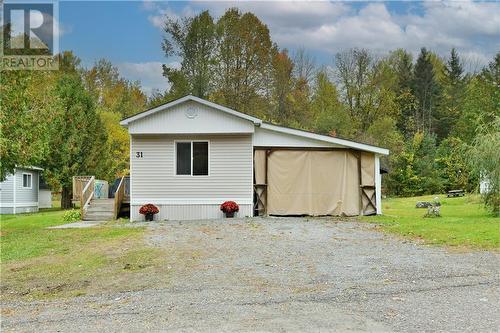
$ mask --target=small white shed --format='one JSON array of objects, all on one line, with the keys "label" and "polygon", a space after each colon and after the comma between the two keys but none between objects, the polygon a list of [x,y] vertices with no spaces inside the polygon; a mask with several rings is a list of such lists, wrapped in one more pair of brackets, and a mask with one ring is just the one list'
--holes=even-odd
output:
[{"label": "small white shed", "polygon": [[266,123],[259,119],[193,96],[187,96],[122,120],[121,124],[127,127],[130,135],[130,209],[132,221],[144,218],[138,212],[142,204],[151,203],[161,208],[155,219],[183,220],[216,218],[223,217],[219,207],[223,201],[234,200],[240,205],[239,217],[252,216],[258,214],[281,215],[356,215],[381,213],[381,186],[379,156],[389,154],[388,150],[370,145],[283,127]]}]

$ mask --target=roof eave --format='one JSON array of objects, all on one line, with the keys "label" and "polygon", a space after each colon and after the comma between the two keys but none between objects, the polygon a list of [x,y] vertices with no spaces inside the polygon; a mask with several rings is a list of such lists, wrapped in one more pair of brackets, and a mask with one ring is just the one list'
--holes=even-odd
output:
[{"label": "roof eave", "polygon": [[314,133],[307,132],[295,129],[280,126],[266,123],[263,123],[261,127],[265,129],[273,130],[279,132],[298,136],[316,140],[335,144],[359,150],[366,151],[385,156],[389,155],[389,150],[387,149],[353,141],[331,137]]}]

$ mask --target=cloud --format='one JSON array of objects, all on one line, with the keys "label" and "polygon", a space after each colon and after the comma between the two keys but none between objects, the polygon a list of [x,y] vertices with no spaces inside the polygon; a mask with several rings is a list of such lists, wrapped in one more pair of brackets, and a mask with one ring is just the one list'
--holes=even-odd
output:
[{"label": "cloud", "polygon": [[156,8],[156,11],[154,15],[149,15],[148,18],[152,25],[160,29],[163,29],[165,20],[165,18],[171,18],[169,19],[179,20],[182,18],[191,17],[197,14],[190,6],[186,6],[180,13],[177,13],[168,7],[166,8]]},{"label": "cloud", "polygon": [[416,53],[423,45],[442,55],[447,55],[452,47],[456,47],[460,53],[485,61],[500,50],[500,3],[490,2],[457,1],[447,2],[426,2],[407,5],[406,11],[392,11],[391,3],[375,2],[361,5],[357,4],[325,1],[282,1],[262,2],[258,1],[224,2],[190,2],[180,10],[175,11],[168,7],[156,8],[150,20],[154,26],[161,27],[163,15],[178,18],[192,14],[208,8],[214,17],[220,17],[227,8],[237,7],[244,12],[249,11],[255,13],[269,28],[273,39],[281,47],[292,49],[303,46],[312,53],[321,52],[332,55],[342,50],[355,47],[360,47],[379,52],[385,52],[398,48],[404,48]]},{"label": "cloud", "polygon": [[[150,95],[155,89],[163,91],[170,88],[170,85],[167,79],[162,75],[163,71],[161,62],[150,62],[136,63],[124,62],[117,65],[120,74],[127,79],[133,81],[140,81],[142,89],[145,94]],[[175,68],[179,67],[178,63],[175,62],[168,65]]]}]

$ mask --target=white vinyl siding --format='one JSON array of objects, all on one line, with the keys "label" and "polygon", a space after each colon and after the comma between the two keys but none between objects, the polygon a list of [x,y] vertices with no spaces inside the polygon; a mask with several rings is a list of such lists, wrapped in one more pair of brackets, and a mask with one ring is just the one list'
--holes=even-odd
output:
[{"label": "white vinyl siding", "polygon": [[[6,214],[30,212],[34,212],[38,211],[39,171],[30,169],[16,168],[14,175],[8,175],[5,181],[1,183],[0,198],[0,214]],[[30,183],[26,183],[26,175],[30,175],[31,181]],[[26,187],[23,185],[31,185],[30,187]],[[15,194],[14,191],[14,185],[15,187]],[[14,202],[15,204],[15,211],[14,208]]]},{"label": "white vinyl siding", "polygon": [[310,147],[319,148],[345,148],[335,144],[317,140],[301,137],[295,135],[273,131],[274,130],[260,128],[256,128],[254,136],[254,146],[259,147],[295,147],[312,148]]},{"label": "white vinyl siding", "polygon": [[[169,215],[159,214],[165,218],[172,219],[209,218],[220,215],[218,207],[224,200],[233,200],[245,206],[241,213],[250,216],[253,197],[253,151],[251,134],[235,134],[227,135],[131,135],[131,219],[137,219],[135,206],[150,203],[161,205],[171,206]],[[176,141],[209,141],[209,176],[176,176],[175,171],[175,145]],[[136,157],[138,152],[142,152],[142,157]],[[186,211],[193,211],[187,215]]]},{"label": "white vinyl siding", "polygon": [[254,133],[254,126],[252,122],[245,120],[196,102],[189,101],[163,111],[160,111],[147,117],[135,121],[129,124],[129,134],[184,134],[189,133],[194,134],[207,133],[216,134],[239,133]]}]

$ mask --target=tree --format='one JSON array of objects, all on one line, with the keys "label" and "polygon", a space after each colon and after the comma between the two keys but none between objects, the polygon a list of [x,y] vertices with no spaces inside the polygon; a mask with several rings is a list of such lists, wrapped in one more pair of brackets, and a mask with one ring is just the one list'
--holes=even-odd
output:
[{"label": "tree", "polygon": [[407,141],[402,152],[394,157],[394,161],[390,172],[386,181],[387,186],[390,192],[402,196],[411,196],[436,193],[440,193],[443,189],[443,183],[440,177],[436,162],[436,140],[434,135],[420,132],[415,134],[412,140]]},{"label": "tree", "polygon": [[146,96],[141,92],[139,82],[131,82],[121,77],[117,68],[112,65],[108,60],[101,59],[90,69],[83,72],[84,81],[86,89],[93,97],[96,102],[96,110],[106,131],[108,134],[106,142],[101,144],[101,149],[102,155],[101,162],[104,173],[100,174],[107,180],[112,181],[115,177],[127,174],[129,169],[129,155],[130,151],[128,133],[126,129],[119,125],[120,119],[138,112],[144,110],[146,101]]},{"label": "tree", "polygon": [[230,107],[242,112],[258,116],[264,116],[269,108],[268,100],[270,95],[273,69],[272,62],[278,48],[272,43],[268,27],[264,24],[252,13],[241,14],[237,9],[233,8],[226,11],[224,15],[219,19],[216,25],[217,52],[216,59],[216,67],[214,79],[216,89],[213,95],[214,100],[219,103]]},{"label": "tree", "polygon": [[40,166],[48,150],[48,142],[47,119],[51,118],[53,110],[57,108],[58,101],[51,88],[53,77],[50,73],[38,71],[3,71],[0,76],[0,181],[4,181],[7,175],[13,173],[15,166]]},{"label": "tree", "polygon": [[414,77],[412,86],[412,90],[417,102],[417,108],[415,116],[416,129],[430,134],[433,127],[433,119],[437,106],[439,95],[439,86],[435,76],[434,67],[431,58],[431,53],[426,48],[422,48],[414,68]]},{"label": "tree", "polygon": [[500,216],[500,148],[500,115],[497,115],[491,124],[485,124],[479,127],[478,131],[479,133],[474,140],[468,152],[469,159],[468,160],[473,171],[477,175],[479,179],[487,184],[487,190],[482,196],[484,203],[496,216]]},{"label": "tree", "polygon": [[279,123],[286,124],[292,115],[289,113],[291,108],[290,101],[290,95],[293,89],[294,81],[292,74],[293,73],[294,65],[291,59],[289,58],[287,50],[285,49],[274,56],[272,61],[273,71],[272,94],[274,109],[273,115],[272,113],[271,118]]},{"label": "tree", "polygon": [[355,134],[356,126],[353,122],[347,109],[339,100],[339,95],[335,86],[328,78],[328,76],[325,70],[322,70],[317,73],[311,101],[311,107],[314,120],[313,128],[316,132],[327,135],[339,136],[346,138],[350,138]]},{"label": "tree", "polygon": [[172,83],[173,89],[178,95],[192,94],[201,98],[205,98],[210,94],[213,74],[213,68],[215,45],[215,25],[208,11],[204,11],[193,18],[185,18],[181,20],[175,20],[167,17],[164,27],[165,35],[162,46],[165,53],[166,57],[179,56],[182,60],[180,69],[173,69],[164,64],[163,67],[163,75]]},{"label": "tree", "polygon": [[396,102],[400,111],[400,115],[397,119],[397,127],[404,137],[409,138],[413,137],[417,130],[415,127],[415,114],[417,106],[415,97],[412,92],[412,86],[414,79],[413,74],[413,62],[411,53],[408,52],[402,49],[398,49],[390,53],[387,60],[388,65],[395,74],[396,80],[394,90],[396,94]]},{"label": "tree", "polygon": [[310,56],[304,48],[299,48],[295,53],[293,57],[294,69],[293,73],[295,78],[304,80],[309,85],[315,77],[316,69],[314,58]]},{"label": "tree", "polygon": [[50,121],[48,130],[50,135],[48,146],[49,151],[43,164],[50,183],[55,187],[60,187],[62,191],[61,202],[61,208],[66,209],[71,207],[71,195],[72,177],[76,175],[85,175],[92,174],[99,178],[105,172],[102,161],[106,159],[106,151],[102,146],[107,139],[105,130],[97,113],[95,101],[85,89],[81,75],[81,69],[76,66],[80,61],[70,52],[66,52],[60,56],[60,64],[64,64],[63,69],[59,74],[55,83],[55,93],[60,102],[60,107],[55,110],[53,117]]},{"label": "tree", "polygon": [[347,104],[350,115],[353,119],[361,119],[362,115],[365,111],[364,109],[367,98],[366,94],[370,73],[373,67],[373,58],[367,50],[363,49],[350,49],[350,50],[336,54],[335,59],[336,76],[342,90],[342,95],[345,103]]},{"label": "tree", "polygon": [[477,184],[478,179],[473,176],[467,163],[467,146],[459,138],[453,137],[449,137],[443,140],[442,140],[438,148],[436,156],[437,167],[440,172],[440,177],[443,181],[443,185],[445,190],[463,189],[470,192],[475,190],[475,184]]},{"label": "tree", "polygon": [[460,138],[466,143],[470,144],[474,139],[478,128],[489,124],[493,124],[495,119],[500,113],[500,89],[497,88],[500,86],[500,53],[497,53],[494,60],[489,63],[487,67],[482,70],[480,74],[473,76],[467,83],[460,114],[452,131],[452,135]]},{"label": "tree", "polygon": [[445,139],[453,129],[457,120],[459,117],[465,91],[465,83],[463,75],[463,67],[457,52],[454,48],[451,51],[450,58],[447,63],[444,70],[443,89],[442,103],[438,110],[436,132],[438,136],[438,139]]}]

